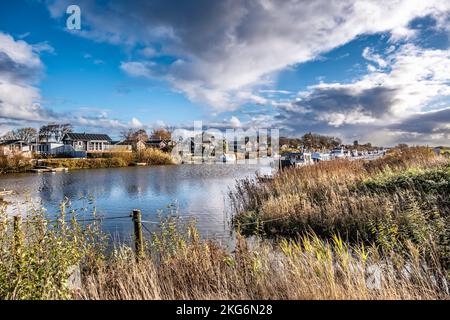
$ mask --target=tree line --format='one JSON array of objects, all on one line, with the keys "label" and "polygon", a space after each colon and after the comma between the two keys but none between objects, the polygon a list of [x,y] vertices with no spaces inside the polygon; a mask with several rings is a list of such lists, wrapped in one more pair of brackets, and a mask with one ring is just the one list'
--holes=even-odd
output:
[{"label": "tree line", "polygon": [[60,142],[63,138],[66,133],[73,132],[73,126],[68,123],[61,124],[53,123],[42,126],[38,129],[32,127],[28,127],[20,128],[13,130],[9,131],[1,137],[1,140],[21,140],[27,143],[31,143],[39,141],[42,142],[47,142],[51,141]]},{"label": "tree line", "polygon": [[374,150],[378,148],[370,143],[360,144],[356,139],[352,145],[344,145],[341,139],[337,137],[318,134],[309,132],[305,134],[300,138],[296,138],[280,137],[280,146],[284,145],[289,147],[298,149],[302,147],[311,150],[324,149],[328,149],[328,150],[341,147],[358,149],[359,150]]},{"label": "tree line", "polygon": [[307,149],[321,149],[323,148],[328,149],[332,149],[338,147],[342,145],[342,140],[338,137],[322,135],[310,132],[305,134],[299,138],[294,138],[280,137],[280,143],[279,141],[280,146],[286,145],[290,147],[297,148],[303,147]]},{"label": "tree line", "polygon": [[[38,129],[31,127],[24,127],[9,131],[0,137],[0,140],[20,140],[29,144],[37,142],[61,142],[64,136],[68,133],[73,132],[73,126],[69,123],[57,124],[59,123],[51,123],[42,126]],[[132,142],[143,141],[147,141],[150,137],[155,139],[170,140],[171,136],[171,133],[169,129],[161,128],[153,129],[150,135],[147,134],[146,130],[142,129],[127,129],[122,131],[120,135],[122,139]]]}]

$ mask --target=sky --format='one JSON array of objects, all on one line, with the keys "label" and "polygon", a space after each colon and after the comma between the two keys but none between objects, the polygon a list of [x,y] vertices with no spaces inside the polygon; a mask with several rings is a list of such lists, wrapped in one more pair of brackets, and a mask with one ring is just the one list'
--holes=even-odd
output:
[{"label": "sky", "polygon": [[[297,136],[310,132],[338,136],[350,144],[353,140],[387,146],[399,143],[439,145],[450,145],[450,0],[352,1],[348,0],[284,1],[259,0],[235,1],[184,0],[124,1],[6,0],[0,2],[0,135],[11,129],[24,126],[38,127],[49,122],[71,122],[77,131],[107,133],[116,138],[124,129],[130,128],[151,130],[158,127],[189,128],[198,120],[210,128],[279,128],[282,135]],[[65,11],[73,3],[81,9],[81,29],[69,31],[66,22],[70,15]]]}]

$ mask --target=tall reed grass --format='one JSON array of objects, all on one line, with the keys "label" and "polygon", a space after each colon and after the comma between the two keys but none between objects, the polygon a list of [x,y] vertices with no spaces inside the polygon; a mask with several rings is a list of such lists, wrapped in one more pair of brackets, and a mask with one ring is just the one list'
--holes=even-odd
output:
[{"label": "tall reed grass", "polygon": [[433,261],[425,262],[417,249],[411,246],[409,257],[392,252],[387,255],[381,254],[375,246],[367,247],[361,244],[350,246],[337,236],[325,242],[312,234],[306,235],[295,241],[284,240],[276,244],[265,241],[250,242],[238,235],[235,251],[231,253],[215,243],[210,241],[200,240],[194,225],[189,226],[187,233],[181,233],[168,223],[159,236],[155,236],[151,248],[146,257],[138,262],[132,257],[131,250],[124,247],[117,248],[112,259],[96,272],[86,276],[80,297],[87,299],[434,299],[449,298],[447,284],[439,265]]},{"label": "tall reed grass", "polygon": [[[127,244],[116,244],[113,250],[106,250],[106,237],[100,230],[97,223],[83,224],[74,212],[66,214],[63,206],[57,221],[50,221],[41,210],[31,212],[22,225],[12,231],[10,218],[3,213],[0,226],[0,299],[226,299],[449,299],[447,282],[437,259],[426,260],[419,249],[410,242],[407,255],[396,252],[382,252],[374,245],[368,246],[361,243],[350,245],[337,235],[328,240],[323,240],[312,233],[295,240],[283,240],[275,243],[263,240],[249,241],[238,234],[235,249],[231,252],[213,241],[201,239],[194,224],[180,225],[173,219],[163,220],[159,231],[154,234],[147,244],[144,257],[137,261],[132,249]],[[71,287],[67,283],[74,265],[81,269],[81,283],[79,287]]]},{"label": "tall reed grass", "polygon": [[395,150],[384,158],[371,161],[353,161],[339,160],[321,163],[317,165],[286,170],[280,173],[270,183],[263,183],[250,179],[238,182],[236,190],[230,194],[235,213],[234,222],[236,228],[245,234],[260,234],[271,237],[289,236],[296,237],[312,231],[320,237],[326,239],[337,233],[350,242],[374,243],[387,251],[402,251],[410,241],[418,246],[422,252],[429,255],[437,254],[448,271],[450,266],[450,163],[442,157],[438,157],[426,148],[410,148],[401,150]]}]

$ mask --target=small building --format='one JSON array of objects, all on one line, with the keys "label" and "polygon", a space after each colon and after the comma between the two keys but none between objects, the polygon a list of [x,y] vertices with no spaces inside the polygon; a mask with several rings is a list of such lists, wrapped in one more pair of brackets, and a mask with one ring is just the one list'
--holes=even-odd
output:
[{"label": "small building", "polygon": [[108,135],[104,134],[78,133],[68,133],[64,135],[62,140],[65,145],[69,145],[73,147],[75,151],[84,151],[88,153],[95,153],[110,152],[112,148],[111,149],[111,145],[112,139]]},{"label": "small building", "polygon": [[82,151],[76,152],[72,145],[66,145],[61,142],[43,142],[31,145],[31,151],[37,154],[46,156],[65,155],[72,157],[79,157],[81,158],[86,156],[86,152],[80,152]]},{"label": "small building", "polygon": [[20,154],[21,155],[27,157],[31,157],[30,146],[22,140],[3,140],[5,141],[0,141],[0,155],[5,156],[11,156]]},{"label": "small building", "polygon": [[169,145],[170,141],[168,140],[157,138],[152,138],[148,140],[145,142],[146,146],[159,149],[166,149]]},{"label": "small building", "polygon": [[128,140],[121,140],[123,141],[118,141],[112,142],[112,149],[115,149],[119,153],[121,149],[123,153],[124,152],[140,151],[145,149],[147,147],[146,146],[145,142],[138,140],[140,141]]}]

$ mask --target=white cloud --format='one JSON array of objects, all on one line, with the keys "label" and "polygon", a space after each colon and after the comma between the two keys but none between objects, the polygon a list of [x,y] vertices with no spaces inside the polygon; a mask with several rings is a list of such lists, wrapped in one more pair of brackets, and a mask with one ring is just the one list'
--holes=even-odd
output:
[{"label": "white cloud", "polygon": [[230,122],[231,127],[236,128],[241,127],[242,125],[240,119],[235,116],[233,116],[231,117],[229,122]]},{"label": "white cloud", "polygon": [[140,49],[140,54],[141,54],[146,57],[153,57],[158,55],[158,53],[154,48],[150,47],[146,47],[141,50]]},{"label": "white cloud", "polygon": [[143,126],[142,122],[138,119],[134,117],[130,120],[129,125],[130,127],[135,128],[142,128]]},{"label": "white cloud", "polygon": [[13,61],[19,65],[25,66],[29,68],[38,68],[43,67],[39,57],[33,50],[33,46],[29,44],[22,40],[15,40],[12,36],[0,32],[0,52],[7,56]]},{"label": "white cloud", "polygon": [[372,49],[368,47],[367,47],[363,50],[363,54],[362,54],[365,59],[369,61],[375,62],[379,67],[384,68],[387,66],[387,62],[378,54],[374,53]]},{"label": "white cloud", "polygon": [[37,80],[42,71],[43,65],[38,54],[41,51],[50,46],[41,44],[37,46],[33,46],[22,40],[15,40],[12,36],[0,32],[0,118],[17,120],[21,119],[39,121],[51,117],[51,113],[44,109],[40,106],[41,98],[39,90],[33,85]]},{"label": "white cloud", "polygon": [[[163,71],[164,75],[158,75],[172,84],[175,89],[184,92],[191,100],[207,104],[219,111],[231,110],[248,101],[248,96],[238,96],[241,91],[251,91],[263,83],[269,83],[277,72],[287,67],[314,59],[322,53],[349,42],[359,35],[390,31],[392,41],[414,37],[414,32],[406,27],[413,18],[429,15],[439,17],[450,10],[450,2],[444,0],[354,1],[350,0],[336,1],[321,0],[317,1],[272,1],[268,0],[238,1],[192,1],[184,3],[183,10],[176,11],[170,2],[155,0],[118,3],[100,10],[89,1],[80,1],[84,11],[84,18],[90,29],[83,32],[83,36],[125,45],[151,47],[155,41],[162,43],[162,52],[181,58]],[[144,76],[155,76],[153,66],[145,61],[131,61],[120,66],[131,75]],[[66,0],[51,1],[50,10],[54,16],[64,15],[63,10]],[[385,64],[381,59],[375,59],[381,68]]]},{"label": "white cloud", "polygon": [[[299,99],[289,108],[281,108],[281,123],[295,131],[310,130],[339,134],[350,141],[354,137],[380,143],[391,144],[396,141],[438,144],[448,144],[450,115],[450,49],[444,50],[421,48],[411,44],[405,44],[383,56],[376,56],[371,49],[364,50],[363,56],[371,61],[381,59],[386,63],[384,69],[374,70],[358,80],[348,83],[321,83],[309,87],[308,91],[299,92]],[[339,132],[335,132],[333,128],[339,128]]]},{"label": "white cloud", "polygon": [[139,77],[145,77],[150,78],[154,76],[150,70],[151,67],[155,65],[154,63],[146,62],[135,62],[131,61],[133,62],[122,62],[120,66],[120,69],[132,76]]}]

